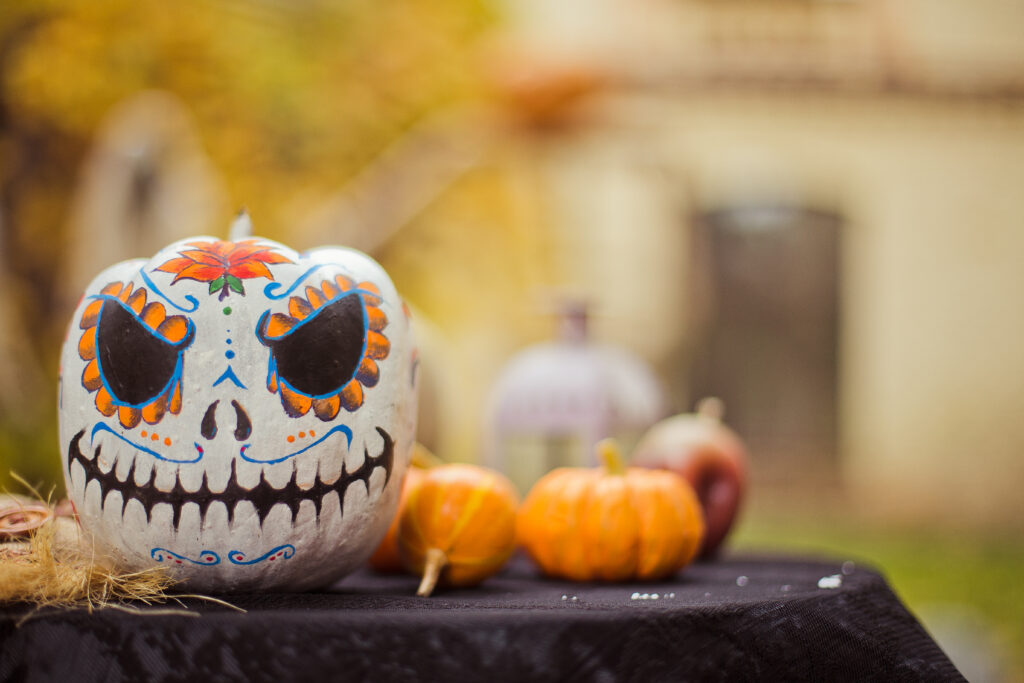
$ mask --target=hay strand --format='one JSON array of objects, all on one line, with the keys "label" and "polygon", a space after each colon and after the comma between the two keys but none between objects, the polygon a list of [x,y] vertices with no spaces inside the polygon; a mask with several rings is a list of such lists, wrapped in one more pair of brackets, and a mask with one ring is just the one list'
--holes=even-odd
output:
[{"label": "hay strand", "polygon": [[[49,607],[68,608],[83,608],[89,611],[110,608],[137,614],[153,615],[158,614],[197,615],[187,610],[181,598],[191,598],[206,601],[243,612],[240,608],[217,598],[195,594],[169,594],[170,590],[178,583],[163,566],[132,572],[121,571],[106,560],[97,556],[93,548],[84,543],[77,523],[72,518],[58,517],[47,522],[29,534],[28,538],[0,544],[0,604],[28,604],[40,609]],[[141,609],[137,605],[152,606],[170,601],[176,601],[183,608]],[[29,613],[21,621],[32,617],[34,613]]]}]

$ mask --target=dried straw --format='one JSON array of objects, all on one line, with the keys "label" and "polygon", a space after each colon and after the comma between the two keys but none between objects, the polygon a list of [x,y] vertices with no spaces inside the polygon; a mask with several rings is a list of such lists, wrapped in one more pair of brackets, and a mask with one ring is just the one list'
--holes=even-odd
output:
[{"label": "dried straw", "polygon": [[77,528],[67,529],[68,525],[75,526],[73,521],[62,518],[41,526],[26,543],[6,544],[7,552],[0,554],[0,603],[26,603],[41,607],[85,607],[90,610],[116,603],[139,602],[149,604],[166,601],[169,597],[167,591],[175,582],[162,567],[139,572],[123,573],[97,562],[93,554],[84,552],[80,544],[67,540],[72,534],[77,537]]},{"label": "dried straw", "polygon": [[135,572],[122,572],[105,559],[98,556],[91,547],[84,543],[77,523],[73,519],[60,517],[46,523],[34,531],[27,540],[0,544],[0,604],[30,604],[39,609],[49,607],[84,608],[91,612],[96,609],[109,608],[148,614],[169,613],[198,616],[197,612],[175,609],[138,609],[138,604],[149,606],[172,600],[185,607],[179,598],[195,598],[243,611],[221,600],[207,596],[186,594],[168,594],[177,581],[162,566]]}]

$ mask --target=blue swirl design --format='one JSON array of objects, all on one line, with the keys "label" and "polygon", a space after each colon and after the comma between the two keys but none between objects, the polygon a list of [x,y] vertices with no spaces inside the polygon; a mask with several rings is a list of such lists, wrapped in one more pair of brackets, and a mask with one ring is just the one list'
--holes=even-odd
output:
[{"label": "blue swirl design", "polygon": [[158,562],[163,562],[167,560],[171,560],[176,564],[181,564],[185,562],[197,565],[206,566],[211,566],[219,564],[221,560],[220,556],[215,552],[210,550],[204,550],[200,552],[198,558],[194,559],[174,552],[164,548],[153,548],[151,551],[151,557]]},{"label": "blue swirl design", "polygon": [[167,462],[183,464],[189,464],[197,462],[203,457],[203,451],[199,450],[193,459],[176,459],[168,457],[133,441],[125,437],[117,432],[105,423],[99,422],[94,427],[90,436],[90,445],[94,442],[97,432],[104,431],[109,433],[140,451],[148,454],[160,460]]},{"label": "blue swirl design", "polygon": [[321,268],[324,264],[319,264],[313,266],[300,275],[282,294],[276,291],[283,287],[282,283],[274,281],[266,285],[264,289],[264,295],[268,298],[274,300],[279,300],[289,295],[297,289],[312,273]]},{"label": "blue swirl design", "polygon": [[237,550],[233,550],[228,553],[228,559],[232,564],[239,565],[252,565],[265,561],[273,561],[278,558],[285,559],[289,559],[294,556],[296,551],[295,547],[289,544],[285,544],[274,548],[261,556],[251,560],[246,560],[246,555],[242,552]]},{"label": "blue swirl design", "polygon": [[187,313],[191,313],[196,311],[200,304],[197,298],[190,294],[183,297],[192,307],[185,307],[175,303],[165,294],[161,291],[141,267],[139,273],[146,285],[164,299],[169,304],[177,310]]}]

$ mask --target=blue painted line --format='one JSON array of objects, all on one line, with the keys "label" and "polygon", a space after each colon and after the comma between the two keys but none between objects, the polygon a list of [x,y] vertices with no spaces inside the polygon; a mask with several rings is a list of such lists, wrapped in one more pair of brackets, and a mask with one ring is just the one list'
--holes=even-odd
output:
[{"label": "blue painted line", "polygon": [[172,558],[182,561],[186,561],[194,564],[206,566],[212,566],[220,563],[221,559],[216,552],[209,550],[204,550],[200,552],[198,559],[194,559],[174,552],[164,548],[157,547],[151,550],[151,557],[158,562],[163,562],[167,559]]},{"label": "blue painted line", "polygon": [[247,444],[243,445],[240,450],[240,456],[246,461],[259,464],[275,464],[286,460],[303,453],[320,444],[334,434],[340,432],[346,435],[347,439],[346,447],[350,449],[353,436],[351,429],[345,425],[338,425],[330,430],[316,441],[305,447],[292,453],[276,459],[270,460],[259,460],[249,457],[245,452],[252,444]]},{"label": "blue painted line", "polygon": [[284,292],[277,294],[277,290],[285,286],[281,283],[276,281],[268,284],[264,289],[264,295],[268,298],[274,300],[281,299],[289,295],[297,289],[312,273],[321,268],[325,264],[319,264],[310,268],[300,275]]},{"label": "blue painted line", "polygon": [[252,565],[264,561],[280,552],[282,559],[289,559],[295,555],[296,550],[294,546],[290,544],[286,544],[274,548],[261,556],[252,560],[245,560],[245,554],[237,550],[233,550],[228,553],[228,560],[232,563],[238,565]]},{"label": "blue painted line", "polygon": [[230,366],[229,366],[220,377],[213,383],[212,387],[215,387],[228,379],[238,387],[244,390],[248,389],[237,377]]},{"label": "blue painted line", "polygon": [[184,296],[185,300],[191,304],[190,309],[174,303],[168,296],[161,291],[141,267],[139,273],[146,285],[153,291],[165,300],[169,304],[177,310],[187,313],[195,312],[199,306],[199,302],[197,298],[191,294]]},{"label": "blue painted line", "polygon": [[104,431],[109,433],[140,451],[148,454],[160,460],[167,462],[183,464],[188,464],[197,462],[204,456],[200,451],[194,459],[178,459],[170,458],[146,447],[134,442],[120,434],[104,423],[97,423],[92,430],[90,440],[90,446],[95,438],[97,432]]}]

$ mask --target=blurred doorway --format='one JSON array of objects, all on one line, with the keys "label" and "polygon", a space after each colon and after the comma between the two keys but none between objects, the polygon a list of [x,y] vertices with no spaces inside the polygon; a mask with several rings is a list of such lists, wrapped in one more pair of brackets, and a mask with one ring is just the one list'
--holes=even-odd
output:
[{"label": "blurred doorway", "polygon": [[748,441],[759,479],[792,480],[834,478],[837,441],[839,274],[842,220],[837,214],[804,208],[756,205],[720,209],[698,216],[694,228],[694,283],[692,308],[697,314],[690,380],[690,396],[719,395],[727,404],[726,420]]}]

